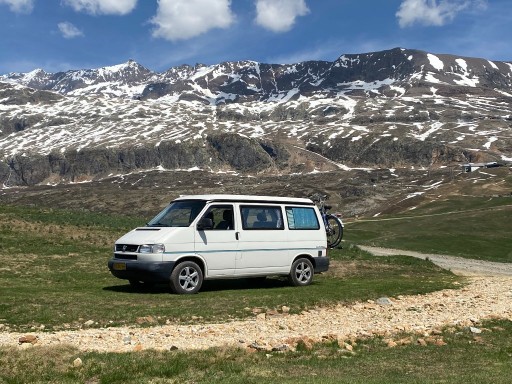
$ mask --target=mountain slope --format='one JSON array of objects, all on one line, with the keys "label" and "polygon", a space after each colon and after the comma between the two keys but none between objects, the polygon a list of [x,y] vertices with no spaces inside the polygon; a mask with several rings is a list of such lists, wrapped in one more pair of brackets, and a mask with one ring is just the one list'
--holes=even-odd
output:
[{"label": "mountain slope", "polygon": [[[0,158],[0,180],[9,185],[80,180],[146,169],[185,169],[197,167],[211,171],[268,172],[308,172],[346,166],[383,167],[438,167],[469,161],[512,161],[512,64],[397,48],[386,51],[354,55],[343,55],[333,62],[313,61],[287,65],[257,63],[252,61],[227,62],[209,66],[202,65],[174,67],[163,73],[155,73],[132,61],[117,66],[52,74],[39,70],[24,74],[8,74],[0,77]],[[308,150],[321,154],[314,161],[304,159]]]}]

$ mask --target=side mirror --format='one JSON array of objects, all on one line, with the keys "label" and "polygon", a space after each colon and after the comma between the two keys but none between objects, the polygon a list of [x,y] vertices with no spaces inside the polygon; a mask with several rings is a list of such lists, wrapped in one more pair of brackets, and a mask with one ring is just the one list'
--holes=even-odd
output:
[{"label": "side mirror", "polygon": [[197,227],[198,230],[213,229],[213,222],[211,218],[208,218],[204,217],[198,222]]}]

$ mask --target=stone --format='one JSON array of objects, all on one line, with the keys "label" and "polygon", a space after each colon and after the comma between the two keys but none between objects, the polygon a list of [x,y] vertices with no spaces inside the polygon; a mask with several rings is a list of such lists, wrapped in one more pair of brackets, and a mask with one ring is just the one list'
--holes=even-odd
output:
[{"label": "stone", "polygon": [[273,347],[272,350],[274,352],[282,352],[289,351],[290,349],[289,345],[285,344],[284,344]]},{"label": "stone", "polygon": [[417,344],[423,346],[427,346],[427,342],[422,338],[420,338],[417,340]]},{"label": "stone", "polygon": [[266,351],[270,349],[267,346],[260,344],[256,342],[252,342],[248,347],[258,351]]},{"label": "stone", "polygon": [[283,313],[289,313],[290,311],[290,307],[286,306],[282,306],[281,310],[282,310]]},{"label": "stone", "polygon": [[412,337],[408,337],[404,338],[397,340],[397,344],[400,345],[408,345],[412,343]]},{"label": "stone", "polygon": [[140,325],[147,323],[150,324],[155,324],[159,322],[154,318],[151,316],[146,316],[144,317],[139,317],[136,319],[136,323]]},{"label": "stone", "polygon": [[19,338],[19,344],[26,344],[24,343],[36,344],[38,340],[37,336],[33,335],[27,335]]},{"label": "stone", "polygon": [[77,368],[82,366],[83,364],[83,363],[81,359],[82,358],[77,357],[73,362],[73,367]]},{"label": "stone", "polygon": [[393,303],[389,298],[385,297],[382,297],[376,300],[376,304],[383,306],[392,305]]},{"label": "stone", "polygon": [[482,330],[476,327],[471,327],[469,328],[471,333],[478,334],[482,333]]},{"label": "stone", "polygon": [[256,319],[262,321],[260,320],[265,320],[266,318],[266,314],[264,313],[259,313],[258,315],[257,313]]},{"label": "stone", "polygon": [[93,325],[94,325],[94,321],[93,320],[89,320],[85,322],[84,325],[84,326],[89,327]]},{"label": "stone", "polygon": [[297,341],[297,348],[301,348],[307,350],[312,350],[313,348],[313,340],[307,337],[303,337]]}]

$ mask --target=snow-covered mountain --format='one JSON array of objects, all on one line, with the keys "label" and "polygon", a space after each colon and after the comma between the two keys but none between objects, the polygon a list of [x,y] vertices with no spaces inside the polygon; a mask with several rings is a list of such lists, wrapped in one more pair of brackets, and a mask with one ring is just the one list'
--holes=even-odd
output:
[{"label": "snow-covered mountain", "polygon": [[162,73],[155,73],[133,61],[114,66],[88,70],[76,70],[52,74],[41,70],[0,76],[0,159],[0,182],[6,178],[19,184],[32,184],[60,178],[68,180],[159,167],[168,169],[197,167],[214,170],[267,171],[291,172],[303,159],[294,155],[295,150],[315,151],[339,166],[437,166],[477,160],[512,161],[512,63],[395,48],[387,51],[353,55],[343,55],[333,62],[312,61],[286,65],[257,63],[252,61],[227,62],[215,65],[179,66]]},{"label": "snow-covered mountain", "polygon": [[512,62],[493,62],[485,59],[465,58],[447,54],[435,55],[421,51],[396,48],[386,51],[353,55],[343,55],[333,62],[313,61],[285,65],[275,64],[264,64],[252,61],[227,62],[209,66],[198,64],[194,67],[186,65],[172,68],[163,73],[155,73],[131,60],[124,64],[96,69],[74,70],[52,74],[39,69],[26,73],[16,73],[0,76],[0,81],[13,82],[37,89],[53,91],[70,96],[98,95],[124,97],[135,97],[141,99],[156,99],[166,96],[171,98],[186,100],[194,99],[210,104],[219,104],[233,102],[288,100],[318,94],[329,96],[344,94],[356,94],[367,91],[377,94],[382,93],[389,96],[399,96],[414,87],[428,83],[440,86],[463,86],[473,88],[488,88],[496,90],[510,90],[512,83]]}]

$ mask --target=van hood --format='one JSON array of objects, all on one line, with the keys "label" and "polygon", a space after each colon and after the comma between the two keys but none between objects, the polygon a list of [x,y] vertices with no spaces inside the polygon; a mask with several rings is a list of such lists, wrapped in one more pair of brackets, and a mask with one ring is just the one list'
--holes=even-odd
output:
[{"label": "van hood", "polygon": [[184,231],[190,232],[190,228],[186,227],[138,227],[124,235],[116,241],[116,244],[148,244],[165,243],[171,236],[176,239],[179,239],[179,234],[177,237],[176,235]]}]

